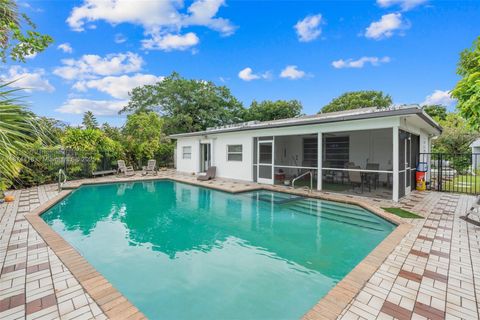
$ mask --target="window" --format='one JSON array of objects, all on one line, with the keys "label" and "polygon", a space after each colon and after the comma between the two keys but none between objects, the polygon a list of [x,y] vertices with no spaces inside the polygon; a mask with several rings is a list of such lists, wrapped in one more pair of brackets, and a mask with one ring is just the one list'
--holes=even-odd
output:
[{"label": "window", "polygon": [[242,152],[243,146],[241,145],[228,145],[227,148],[227,160],[230,161],[242,161]]},{"label": "window", "polygon": [[184,146],[182,149],[182,158],[185,159],[191,159],[191,146]]}]

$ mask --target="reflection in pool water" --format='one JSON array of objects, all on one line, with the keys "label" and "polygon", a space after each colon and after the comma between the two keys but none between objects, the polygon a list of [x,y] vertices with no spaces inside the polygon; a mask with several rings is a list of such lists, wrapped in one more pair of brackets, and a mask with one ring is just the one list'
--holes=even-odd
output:
[{"label": "reflection in pool water", "polygon": [[393,225],[359,207],[312,199],[303,199],[285,194],[266,191],[249,192],[236,195],[170,181],[144,182],[86,186],[80,188],[44,214],[41,217],[83,255],[102,274],[149,318],[184,319],[285,319],[298,318],[307,311],[394,229]]}]

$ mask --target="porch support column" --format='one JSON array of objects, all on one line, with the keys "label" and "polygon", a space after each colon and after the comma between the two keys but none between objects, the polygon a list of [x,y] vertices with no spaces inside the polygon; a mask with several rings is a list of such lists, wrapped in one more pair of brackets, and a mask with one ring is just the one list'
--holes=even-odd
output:
[{"label": "porch support column", "polygon": [[317,136],[317,190],[322,190],[322,175],[323,177],[322,170],[322,164],[323,154],[322,156],[323,148],[323,141],[322,134],[320,131]]},{"label": "porch support column", "polygon": [[399,127],[394,125],[393,130],[393,139],[392,143],[393,147],[393,155],[392,164],[393,168],[392,187],[392,200],[396,202],[400,201],[399,200]]}]

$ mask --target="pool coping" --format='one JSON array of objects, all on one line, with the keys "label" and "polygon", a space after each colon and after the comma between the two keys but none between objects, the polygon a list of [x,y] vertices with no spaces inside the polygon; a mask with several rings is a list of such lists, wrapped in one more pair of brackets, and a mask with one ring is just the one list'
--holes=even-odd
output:
[{"label": "pool coping", "polygon": [[351,198],[346,196],[326,193],[319,194],[301,190],[292,190],[281,187],[258,184],[254,186],[235,191],[208,183],[188,180],[173,176],[167,177],[140,177],[140,179],[118,179],[110,181],[74,181],[67,190],[63,190],[57,195],[34,210],[25,215],[25,217],[47,244],[65,265],[80,284],[109,318],[143,319],[147,317],[100,273],[72,246],[48,225],[40,216],[49,209],[82,186],[102,184],[143,182],[150,181],[169,180],[236,194],[249,191],[262,190],[281,192],[318,199],[357,205],[396,225],[395,229],[359,263],[338,283],[309,310],[301,317],[306,320],[323,319],[336,319],[361,290],[366,283],[410,230],[413,226],[400,218],[360,199]]}]

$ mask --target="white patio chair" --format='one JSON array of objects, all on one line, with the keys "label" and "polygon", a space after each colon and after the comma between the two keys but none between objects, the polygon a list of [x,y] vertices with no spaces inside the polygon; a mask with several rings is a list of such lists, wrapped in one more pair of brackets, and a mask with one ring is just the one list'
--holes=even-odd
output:
[{"label": "white patio chair", "polygon": [[126,166],[125,161],[123,160],[118,160],[117,163],[118,165],[117,174],[122,174],[125,176],[131,176],[135,175],[135,173],[133,167],[134,166]]},{"label": "white patio chair", "polygon": [[142,175],[149,175],[147,174],[157,175],[156,166],[156,160],[148,160],[147,166],[143,166],[143,170]]}]

